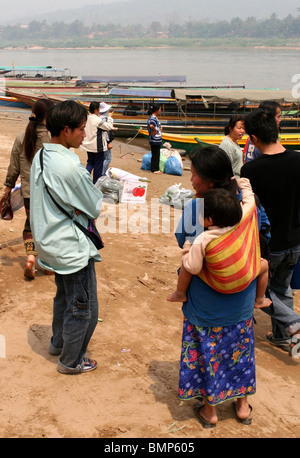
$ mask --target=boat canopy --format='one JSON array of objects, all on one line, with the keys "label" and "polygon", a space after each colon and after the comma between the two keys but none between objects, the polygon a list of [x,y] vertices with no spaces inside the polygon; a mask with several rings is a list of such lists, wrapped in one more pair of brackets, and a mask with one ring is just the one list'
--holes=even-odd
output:
[{"label": "boat canopy", "polygon": [[99,76],[90,75],[86,76],[81,77],[82,82],[91,83],[135,83],[135,82],[139,83],[146,82],[144,83],[171,82],[178,82],[182,83],[186,82],[186,76],[181,75],[167,76],[169,75],[146,76]]},{"label": "boat canopy", "polygon": [[68,68],[61,69],[54,66],[12,66],[10,67],[0,67],[0,74],[5,76],[3,77],[8,80],[8,81],[13,78],[19,79],[34,78],[57,79],[68,79],[75,78],[71,74],[71,70]]},{"label": "boat canopy", "polygon": [[128,89],[116,88],[112,88],[109,93],[110,95],[119,96],[133,97],[152,98],[150,99],[157,98],[171,98],[171,90],[167,90],[151,89],[152,88],[146,89]]},{"label": "boat canopy", "polygon": [[7,72],[18,71],[61,71],[65,71],[62,69],[58,69],[54,67],[50,66],[13,66],[9,67],[0,67],[1,72],[2,70]]},{"label": "boat canopy", "polygon": [[297,98],[293,97],[291,90],[263,89],[245,89],[237,90],[233,89],[225,90],[197,90],[173,89],[171,92],[171,96],[179,102],[187,102],[193,99],[202,99],[208,103],[215,102],[233,102],[248,103],[246,102],[260,103],[265,100],[274,101],[281,103],[300,103],[300,96]]}]

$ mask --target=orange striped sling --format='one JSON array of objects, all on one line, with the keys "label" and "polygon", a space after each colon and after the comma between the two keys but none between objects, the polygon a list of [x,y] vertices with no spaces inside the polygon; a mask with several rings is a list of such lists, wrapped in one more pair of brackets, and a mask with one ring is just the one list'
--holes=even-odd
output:
[{"label": "orange striped sling", "polygon": [[241,221],[228,232],[212,241],[207,245],[205,258],[202,270],[199,275],[201,279],[215,290],[219,292],[227,294],[236,293],[246,289],[253,280],[258,276],[260,271],[261,257],[259,239],[259,234],[256,205],[254,204]]}]

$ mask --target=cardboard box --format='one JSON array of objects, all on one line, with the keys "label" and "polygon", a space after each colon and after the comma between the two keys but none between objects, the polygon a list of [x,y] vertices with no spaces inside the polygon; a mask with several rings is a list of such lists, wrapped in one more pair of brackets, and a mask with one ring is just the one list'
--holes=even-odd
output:
[{"label": "cardboard box", "polygon": [[147,191],[147,184],[146,182],[122,180],[122,190],[120,202],[123,203],[139,203],[137,204],[145,203]]}]

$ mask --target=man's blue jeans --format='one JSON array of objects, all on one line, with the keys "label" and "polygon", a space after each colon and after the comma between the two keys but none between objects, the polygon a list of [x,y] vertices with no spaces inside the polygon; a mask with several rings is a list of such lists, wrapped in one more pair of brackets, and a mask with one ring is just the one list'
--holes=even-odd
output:
[{"label": "man's blue jeans", "polygon": [[59,361],[65,367],[71,369],[76,369],[80,365],[87,350],[88,344],[92,336],[98,321],[98,313],[97,284],[95,271],[94,260],[90,259],[88,265],[84,268],[76,273],[65,275],[55,273],[55,281],[57,290],[53,305],[53,320],[52,325],[53,335],[51,339],[51,343],[54,348],[62,350]]},{"label": "man's blue jeans", "polygon": [[271,257],[269,266],[270,270],[269,289],[270,297],[272,301],[271,307],[262,309],[271,316],[273,337],[279,340],[286,339],[290,339],[291,335],[287,330],[292,324],[299,323],[299,329],[300,327],[300,317],[294,310],[293,294],[290,286],[292,275],[300,254],[300,244],[292,248],[278,252],[271,252]]},{"label": "man's blue jeans", "polygon": [[112,159],[112,151],[113,150],[109,149],[105,151],[104,152],[104,158],[102,174],[103,176],[105,175],[107,171],[109,166]]}]

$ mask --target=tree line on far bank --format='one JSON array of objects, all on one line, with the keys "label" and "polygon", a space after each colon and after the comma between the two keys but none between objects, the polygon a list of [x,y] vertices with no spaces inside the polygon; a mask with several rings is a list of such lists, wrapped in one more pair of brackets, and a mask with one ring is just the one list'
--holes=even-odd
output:
[{"label": "tree line on far bank", "polygon": [[89,26],[78,20],[71,23],[57,22],[52,23],[33,21],[26,25],[19,24],[0,27],[1,47],[20,43],[41,44],[48,42],[72,42],[77,45],[85,45],[92,46],[113,44],[111,40],[125,41],[139,39],[141,44],[149,41],[170,44],[175,43],[179,44],[181,40],[198,40],[225,39],[229,40],[262,39],[300,39],[300,15],[294,17],[290,15],[280,20],[276,14],[272,14],[267,20],[258,20],[253,16],[243,20],[237,17],[229,21],[220,21],[213,23],[207,23],[199,21],[191,21],[181,24],[170,23],[167,27],[155,21],[150,26],[134,25],[123,26],[116,24],[99,25],[95,24]]}]

